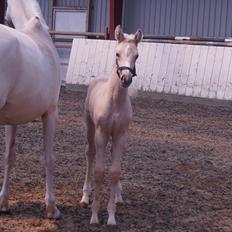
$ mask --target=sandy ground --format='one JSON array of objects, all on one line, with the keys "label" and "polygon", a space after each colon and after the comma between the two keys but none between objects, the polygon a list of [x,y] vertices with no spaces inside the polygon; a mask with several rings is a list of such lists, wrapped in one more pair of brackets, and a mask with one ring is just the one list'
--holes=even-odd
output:
[{"label": "sandy ground", "polygon": [[[17,154],[16,165],[11,174],[10,197],[10,213],[0,215],[0,231],[24,232],[41,231],[45,232],[62,231],[68,232],[77,231],[112,231],[135,232],[141,231],[174,232],[185,231],[232,232],[232,108],[228,106],[204,105],[196,103],[172,101],[157,97],[152,94],[140,93],[138,97],[133,100],[134,118],[130,128],[128,146],[122,161],[123,172],[122,179],[124,204],[120,204],[117,209],[117,219],[118,225],[114,227],[106,226],[107,216],[106,206],[109,197],[107,172],[110,162],[110,156],[107,152],[105,187],[102,196],[102,209],[100,213],[101,224],[97,226],[89,225],[91,213],[90,207],[85,209],[79,207],[79,201],[81,197],[85,170],[84,144],[85,128],[83,117],[83,104],[86,93],[86,88],[81,87],[76,90],[70,90],[62,91],[60,102],[60,116],[56,136],[55,150],[57,158],[56,162],[55,181],[57,204],[63,214],[60,220],[49,220],[45,218],[44,193],[44,171],[41,165],[40,158],[42,151],[42,126],[40,121],[30,123],[19,127],[17,139]],[[0,164],[3,168],[4,140],[4,129],[0,128],[1,139],[0,146]],[[2,182],[3,169],[1,167],[1,177],[0,182]]]}]

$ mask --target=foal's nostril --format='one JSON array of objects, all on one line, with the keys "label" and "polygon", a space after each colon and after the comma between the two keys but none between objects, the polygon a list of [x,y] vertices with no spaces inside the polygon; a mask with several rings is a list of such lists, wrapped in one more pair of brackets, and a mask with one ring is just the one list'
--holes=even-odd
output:
[{"label": "foal's nostril", "polygon": [[122,82],[122,86],[126,88],[130,86],[129,85],[132,83],[132,79],[133,78],[129,79],[125,77],[124,77],[121,82]]}]

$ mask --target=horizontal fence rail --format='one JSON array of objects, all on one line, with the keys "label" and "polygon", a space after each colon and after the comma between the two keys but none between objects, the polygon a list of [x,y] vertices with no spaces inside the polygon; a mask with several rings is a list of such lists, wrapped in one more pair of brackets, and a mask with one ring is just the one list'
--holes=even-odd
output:
[{"label": "horizontal fence rail", "polygon": [[89,32],[71,32],[55,31],[49,31],[50,35],[54,35],[67,36],[74,36],[72,37],[79,36],[87,36],[91,37],[100,38],[107,39],[108,37],[106,33]]}]

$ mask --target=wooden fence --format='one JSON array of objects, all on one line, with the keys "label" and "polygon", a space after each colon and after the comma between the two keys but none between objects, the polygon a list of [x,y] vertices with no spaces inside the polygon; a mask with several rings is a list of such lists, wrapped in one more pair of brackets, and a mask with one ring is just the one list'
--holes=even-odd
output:
[{"label": "wooden fence", "polygon": [[[137,77],[134,78],[133,84],[136,89],[147,91],[153,91],[174,94],[207,98],[230,100],[232,99],[232,47],[198,45],[159,43],[153,43],[143,42],[139,44],[139,58],[137,62]],[[67,83],[88,85],[90,80],[100,75],[105,75],[110,74],[115,56],[116,41],[84,39],[74,39],[70,59],[66,80]]]}]

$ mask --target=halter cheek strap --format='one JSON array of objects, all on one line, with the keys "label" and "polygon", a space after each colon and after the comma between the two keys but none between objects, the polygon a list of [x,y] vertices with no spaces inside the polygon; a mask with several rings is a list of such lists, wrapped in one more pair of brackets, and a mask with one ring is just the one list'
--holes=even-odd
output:
[{"label": "halter cheek strap", "polygon": [[137,75],[136,73],[136,69],[135,65],[133,69],[129,67],[125,66],[120,66],[119,67],[118,62],[116,59],[116,61],[117,71],[116,69],[118,77],[120,78],[120,72],[124,70],[129,70],[132,75],[132,77],[136,76]]}]

